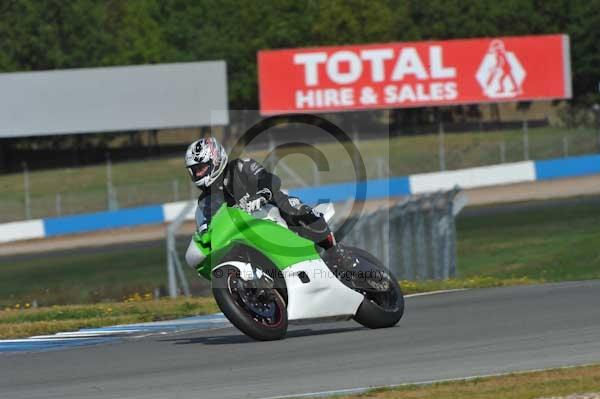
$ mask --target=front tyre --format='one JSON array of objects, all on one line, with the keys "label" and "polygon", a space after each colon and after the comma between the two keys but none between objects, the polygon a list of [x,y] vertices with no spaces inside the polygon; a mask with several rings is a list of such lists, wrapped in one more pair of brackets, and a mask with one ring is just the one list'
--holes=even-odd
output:
[{"label": "front tyre", "polygon": [[213,271],[212,282],[213,295],[219,308],[233,325],[245,334],[257,340],[265,341],[282,339],[286,336],[288,323],[286,306],[283,298],[279,292],[273,288],[267,289],[257,288],[253,286],[252,282],[247,282],[241,278],[239,269],[232,266],[224,266]]},{"label": "front tyre", "polygon": [[374,289],[369,289],[362,292],[365,297],[354,317],[356,321],[366,327],[374,329],[391,327],[397,324],[402,317],[404,312],[404,298],[399,284],[396,278],[391,272],[387,271],[381,262],[368,252],[358,248],[346,247],[346,250],[350,252],[362,264],[360,268],[362,270],[372,271],[372,273],[365,274],[367,280],[372,277],[373,281],[367,281],[365,282]]}]

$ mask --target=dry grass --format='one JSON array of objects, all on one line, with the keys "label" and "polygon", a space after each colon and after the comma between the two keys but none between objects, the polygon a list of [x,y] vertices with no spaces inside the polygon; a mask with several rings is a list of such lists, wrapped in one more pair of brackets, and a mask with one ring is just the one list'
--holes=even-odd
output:
[{"label": "dry grass", "polygon": [[546,371],[514,374],[504,376],[481,378],[471,380],[440,383],[423,386],[409,385],[394,389],[384,389],[374,390],[364,394],[353,396],[347,396],[343,398],[406,399],[433,398],[438,399],[527,399],[561,397],[577,393],[600,392],[600,365],[582,367],[550,370]]},{"label": "dry grass", "polygon": [[404,295],[408,294],[428,292],[440,290],[458,289],[465,288],[469,289],[474,288],[486,288],[537,284],[544,283],[544,280],[536,279],[531,279],[526,277],[516,278],[507,278],[503,279],[499,278],[482,276],[474,276],[469,278],[463,278],[444,280],[435,280],[413,281],[404,280],[400,282]]},{"label": "dry grass", "polygon": [[153,300],[138,300],[119,303],[104,303],[89,305],[78,305],[56,306],[34,309],[14,309],[0,311],[0,338],[12,338],[54,333],[96,327],[143,322],[166,320],[189,316],[214,313],[219,311],[213,298],[182,298],[174,300],[169,299]]}]

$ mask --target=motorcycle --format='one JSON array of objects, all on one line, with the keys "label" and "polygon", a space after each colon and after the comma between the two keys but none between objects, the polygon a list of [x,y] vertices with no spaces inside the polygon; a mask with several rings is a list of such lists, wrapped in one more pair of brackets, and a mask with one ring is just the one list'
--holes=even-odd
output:
[{"label": "motorcycle", "polygon": [[[288,228],[277,207],[266,205],[251,214],[240,209],[223,204],[212,218],[207,231],[194,234],[194,240],[202,252],[208,256],[196,269],[201,276],[212,281],[212,291],[219,308],[231,323],[245,334],[257,340],[277,340],[285,337],[289,323],[299,324],[353,319],[367,328],[379,328],[392,327],[398,323],[404,313],[404,299],[397,279],[371,254],[359,248],[344,247],[343,250],[352,261],[342,265],[335,261],[335,251],[319,249],[312,241],[303,238]],[[321,204],[313,209],[329,221],[335,212],[332,204]]]}]

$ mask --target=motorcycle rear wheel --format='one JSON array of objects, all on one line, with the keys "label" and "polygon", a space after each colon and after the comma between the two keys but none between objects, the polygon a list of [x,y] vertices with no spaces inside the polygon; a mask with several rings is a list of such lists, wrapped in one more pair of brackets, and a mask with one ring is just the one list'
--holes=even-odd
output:
[{"label": "motorcycle rear wheel", "polygon": [[269,289],[266,295],[256,295],[256,289],[248,288],[240,276],[239,270],[233,266],[225,266],[213,271],[212,282],[212,289],[214,297],[220,309],[232,324],[245,334],[257,340],[266,341],[283,339],[286,335],[288,323],[286,306],[282,295],[274,288]]}]

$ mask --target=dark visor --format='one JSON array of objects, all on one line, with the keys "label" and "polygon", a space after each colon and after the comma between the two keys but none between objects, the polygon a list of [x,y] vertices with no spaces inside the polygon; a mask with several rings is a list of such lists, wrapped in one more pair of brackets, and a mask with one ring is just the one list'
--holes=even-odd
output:
[{"label": "dark visor", "polygon": [[206,163],[202,163],[194,165],[188,167],[188,171],[190,172],[191,177],[193,181],[197,181],[203,178],[208,175],[212,172],[212,163],[208,162]]}]

